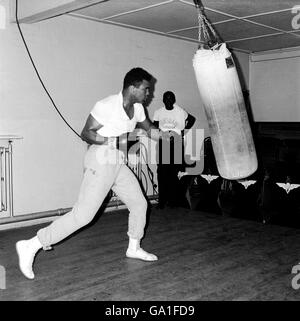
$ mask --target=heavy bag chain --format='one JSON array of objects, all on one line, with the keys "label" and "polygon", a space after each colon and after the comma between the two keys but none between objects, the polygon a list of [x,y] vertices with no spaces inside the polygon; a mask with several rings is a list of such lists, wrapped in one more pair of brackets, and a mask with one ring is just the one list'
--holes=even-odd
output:
[{"label": "heavy bag chain", "polygon": [[[198,12],[198,42],[203,45],[204,44],[208,45],[209,47],[213,47],[218,46],[219,40],[219,38],[215,30],[213,29],[204,12],[204,8],[200,0],[194,0],[195,5]],[[202,37],[202,33],[203,35],[203,40]]]}]

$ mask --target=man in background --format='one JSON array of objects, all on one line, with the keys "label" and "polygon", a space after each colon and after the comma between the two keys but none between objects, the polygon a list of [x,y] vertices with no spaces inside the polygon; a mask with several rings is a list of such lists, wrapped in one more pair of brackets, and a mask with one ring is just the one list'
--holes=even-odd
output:
[{"label": "man in background", "polygon": [[163,135],[171,136],[170,144],[162,143],[166,141],[160,140],[158,145],[158,159],[157,172],[159,195],[159,201],[158,208],[163,209],[167,204],[171,207],[181,206],[185,207],[188,205],[183,188],[180,183],[178,173],[185,171],[184,160],[184,146],[183,142],[185,129],[189,129],[195,124],[195,117],[188,113],[182,108],[175,104],[176,100],[175,94],[171,91],[166,91],[163,95],[163,100],[164,106],[154,112],[153,122],[163,133]]}]

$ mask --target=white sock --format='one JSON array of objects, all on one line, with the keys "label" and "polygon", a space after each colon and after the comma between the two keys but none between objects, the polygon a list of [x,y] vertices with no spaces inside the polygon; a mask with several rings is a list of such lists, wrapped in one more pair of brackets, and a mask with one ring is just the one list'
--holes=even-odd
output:
[{"label": "white sock", "polygon": [[34,258],[38,250],[42,248],[42,245],[39,240],[37,236],[36,236],[31,239],[18,241],[16,244],[16,248],[19,259],[19,266],[21,271],[25,276],[26,277],[30,279],[34,279],[34,274],[32,269],[33,265]]},{"label": "white sock", "polygon": [[126,256],[129,258],[142,259],[140,260],[149,261],[154,261],[158,260],[158,257],[155,255],[147,252],[143,250],[140,246],[140,240],[129,238],[129,243],[128,248],[126,252]]},{"label": "white sock", "polygon": [[129,238],[128,250],[129,249],[135,251],[139,249],[140,247],[140,240],[131,238]]}]

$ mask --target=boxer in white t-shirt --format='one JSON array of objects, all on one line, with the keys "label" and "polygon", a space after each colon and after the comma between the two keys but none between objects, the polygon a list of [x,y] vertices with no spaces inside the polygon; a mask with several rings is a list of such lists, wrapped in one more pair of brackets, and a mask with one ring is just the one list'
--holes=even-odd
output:
[{"label": "boxer in white t-shirt", "polygon": [[143,105],[150,92],[150,83],[152,76],[146,71],[141,68],[134,68],[127,73],[124,79],[122,91],[115,95],[110,96],[96,103],[90,114],[82,131],[81,136],[89,145],[84,161],[84,176],[77,201],[72,210],[68,213],[54,221],[47,227],[39,230],[36,236],[28,240],[22,240],[16,243],[20,269],[25,276],[30,279],[34,279],[33,264],[35,256],[41,248],[45,250],[50,249],[52,245],[61,241],[80,228],[91,222],[111,188],[126,205],[129,210],[128,231],[129,243],[126,253],[126,257],[148,261],[154,261],[158,259],[156,255],[144,251],[140,246],[140,241],[144,234],[146,219],[147,202],[142,192],[136,177],[124,162],[124,153],[116,148],[116,142],[117,138],[134,130],[137,124],[153,139],[158,140],[160,136],[159,131],[145,115]]}]

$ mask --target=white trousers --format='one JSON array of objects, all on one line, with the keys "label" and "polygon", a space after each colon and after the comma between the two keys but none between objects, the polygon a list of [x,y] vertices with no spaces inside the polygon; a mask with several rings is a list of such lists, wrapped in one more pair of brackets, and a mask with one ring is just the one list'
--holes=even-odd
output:
[{"label": "white trousers", "polygon": [[37,235],[45,250],[52,245],[61,241],[80,228],[91,222],[111,188],[114,191],[129,210],[128,229],[128,236],[139,240],[143,237],[146,220],[147,203],[137,179],[131,170],[124,163],[124,157],[122,152],[108,145],[91,145],[85,156],[84,163],[84,175],[79,194],[78,199],[72,210],[54,221],[47,227],[39,230]]}]

